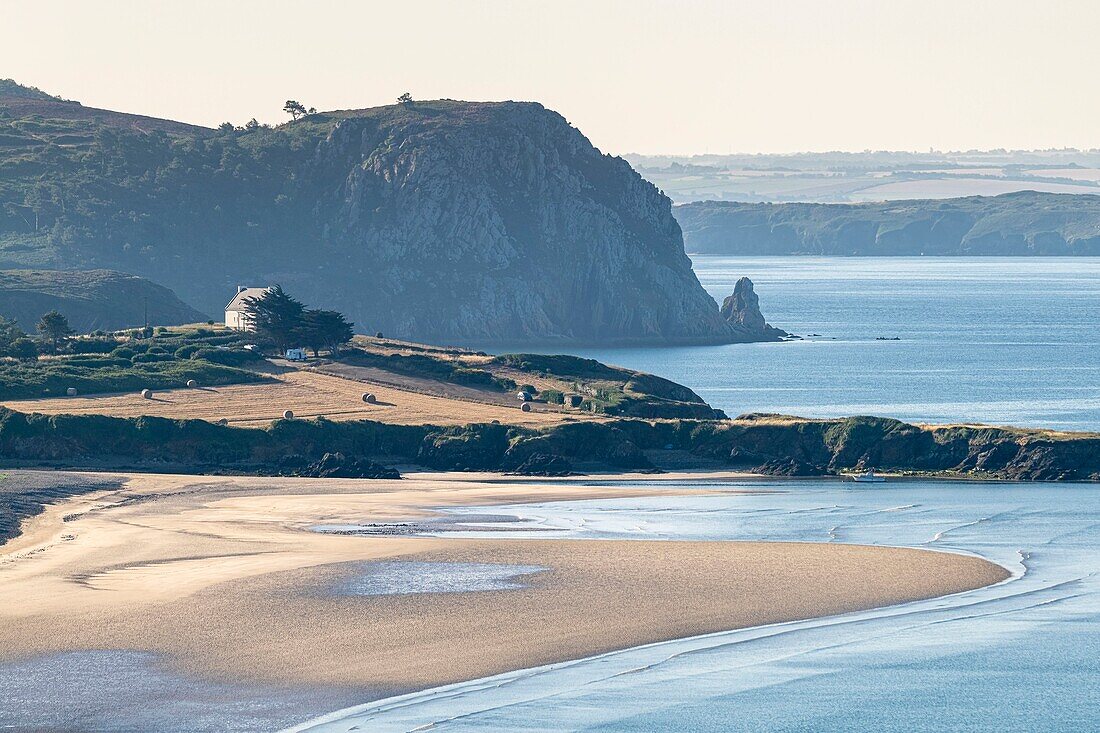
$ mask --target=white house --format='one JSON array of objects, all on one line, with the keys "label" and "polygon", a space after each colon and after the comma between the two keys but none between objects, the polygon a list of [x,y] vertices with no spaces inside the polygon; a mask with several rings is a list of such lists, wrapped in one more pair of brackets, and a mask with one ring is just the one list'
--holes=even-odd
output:
[{"label": "white house", "polygon": [[225,325],[230,328],[241,331],[255,330],[249,320],[249,315],[245,300],[251,298],[258,298],[267,292],[271,288],[265,288],[238,286],[237,293],[225,308]]}]

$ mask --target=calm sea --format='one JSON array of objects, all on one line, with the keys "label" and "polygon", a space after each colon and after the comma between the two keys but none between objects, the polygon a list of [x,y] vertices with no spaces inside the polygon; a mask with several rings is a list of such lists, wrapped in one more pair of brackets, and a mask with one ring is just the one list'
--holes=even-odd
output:
[{"label": "calm sea", "polygon": [[1100,258],[762,258],[695,256],[693,265],[703,285],[720,303],[741,275],[752,278],[768,322],[805,338],[794,343],[658,348],[570,349],[580,355],[665,376],[694,388],[706,401],[732,415],[747,412],[776,412],[816,417],[868,414],[931,422],[968,421],[1100,431]]}]

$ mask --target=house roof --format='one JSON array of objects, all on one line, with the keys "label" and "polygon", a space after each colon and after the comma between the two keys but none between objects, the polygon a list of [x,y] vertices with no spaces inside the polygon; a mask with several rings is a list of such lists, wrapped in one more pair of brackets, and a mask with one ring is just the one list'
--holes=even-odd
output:
[{"label": "house roof", "polygon": [[242,312],[248,310],[244,301],[249,298],[258,298],[265,294],[270,288],[264,287],[249,287],[241,290],[237,293],[225,308],[225,311],[235,311]]}]

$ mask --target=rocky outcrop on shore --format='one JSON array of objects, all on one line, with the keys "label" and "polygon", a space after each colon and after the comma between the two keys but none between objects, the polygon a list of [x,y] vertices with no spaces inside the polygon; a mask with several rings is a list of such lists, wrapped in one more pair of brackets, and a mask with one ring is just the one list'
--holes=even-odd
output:
[{"label": "rocky outcrop on shore", "polygon": [[755,293],[752,281],[747,277],[741,277],[735,284],[734,292],[724,300],[719,313],[736,333],[745,335],[745,340],[757,341],[780,340],[791,335],[786,332],[771,326],[766,322],[759,305],[759,296]]}]

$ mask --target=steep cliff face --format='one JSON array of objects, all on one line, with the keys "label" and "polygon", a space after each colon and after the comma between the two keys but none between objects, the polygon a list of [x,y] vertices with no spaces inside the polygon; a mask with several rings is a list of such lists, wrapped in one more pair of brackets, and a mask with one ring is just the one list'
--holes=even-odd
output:
[{"label": "steep cliff face", "polygon": [[[162,282],[204,311],[218,312],[239,285],[279,284],[309,304],[342,310],[363,330],[437,342],[717,342],[745,340],[744,334],[729,326],[693,274],[669,200],[621,159],[604,155],[559,115],[535,103],[418,102],[366,110],[320,113],[280,127],[197,131],[163,125],[151,134],[103,115],[76,115],[83,107],[47,99],[35,101],[36,133],[0,152],[0,266],[124,270]],[[16,117],[23,103],[0,97],[0,111]],[[46,134],[66,144],[42,145]]]},{"label": "steep cliff face", "polygon": [[324,246],[357,270],[359,277],[339,283],[333,293],[356,320],[386,331],[430,340],[721,341],[731,337],[712,299],[704,292],[691,270],[669,200],[618,158],[603,155],[560,116],[536,104],[435,103],[377,110],[340,119],[308,168],[314,178],[336,184],[322,211]]}]

